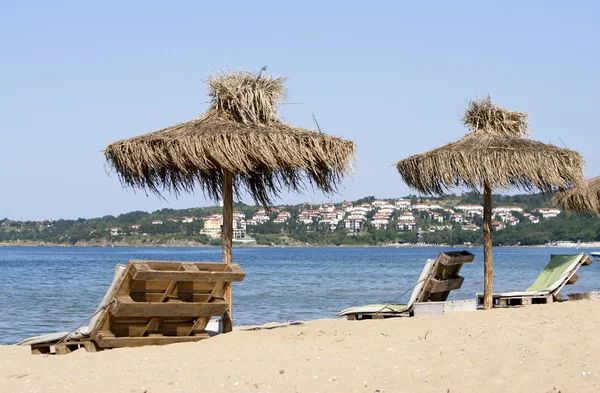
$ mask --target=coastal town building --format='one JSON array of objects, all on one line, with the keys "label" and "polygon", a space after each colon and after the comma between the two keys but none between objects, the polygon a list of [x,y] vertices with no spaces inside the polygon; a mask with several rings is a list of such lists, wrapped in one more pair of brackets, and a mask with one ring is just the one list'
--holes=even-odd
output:
[{"label": "coastal town building", "polygon": [[561,212],[561,210],[560,209],[552,208],[537,208],[533,210],[533,211],[541,214],[543,218],[554,218],[558,216]]},{"label": "coastal town building", "polygon": [[411,206],[411,201],[408,199],[397,199],[394,203],[395,208],[399,210],[405,210],[410,208]]},{"label": "coastal town building", "polygon": [[465,213],[466,215],[471,216],[476,214],[479,215],[483,215],[483,206],[478,204],[461,204],[454,207],[455,210],[459,210]]},{"label": "coastal town building", "polygon": [[533,224],[537,224],[540,222],[539,217],[530,213],[524,212],[523,215]]},{"label": "coastal town building", "polygon": [[439,204],[435,203],[426,202],[419,203],[412,205],[412,210],[420,211],[437,210],[441,209],[442,208]]},{"label": "coastal town building", "polygon": [[368,203],[364,203],[359,206],[367,211],[372,211],[373,209],[372,205]]},{"label": "coastal town building", "polygon": [[111,227],[106,229],[110,234],[114,236],[122,234],[121,233],[121,228],[119,227]]},{"label": "coastal town building", "polygon": [[396,225],[396,229],[399,231],[411,231],[416,229],[416,223],[413,219],[413,221],[398,221]]},{"label": "coastal town building", "polygon": [[503,213],[507,213],[516,212],[521,213],[524,211],[522,207],[516,206],[499,206],[493,209],[493,213],[498,214]]},{"label": "coastal town building", "polygon": [[220,214],[213,214],[207,218],[204,222],[204,227],[202,232],[210,237],[217,238],[221,236],[221,231],[223,220],[223,216]]},{"label": "coastal town building", "polygon": [[429,220],[435,221],[439,223],[442,223],[444,220],[444,216],[441,214],[437,212],[433,211],[427,211]]},{"label": "coastal town building", "polygon": [[278,215],[273,221],[275,223],[281,223],[279,224],[285,223],[289,218],[290,220],[291,215],[289,212],[285,211],[280,211]]},{"label": "coastal town building", "polygon": [[506,226],[504,222],[502,221],[493,221],[492,224],[492,228],[496,230],[500,230],[505,228]]},{"label": "coastal town building", "polygon": [[354,232],[358,232],[362,230],[366,221],[362,218],[347,218],[343,220],[344,226],[344,227],[347,231]]},{"label": "coastal town building", "polygon": [[382,200],[376,200],[372,202],[371,205],[373,208],[378,209],[380,208],[387,203],[386,201]]},{"label": "coastal town building", "polygon": [[260,209],[258,212],[253,215],[252,219],[256,221],[257,223],[262,224],[270,220],[270,218],[269,216],[264,209]]},{"label": "coastal town building", "polygon": [[386,217],[381,215],[379,216],[375,216],[371,221],[371,225],[376,228],[379,229],[387,229],[387,228],[389,224],[389,219]]},{"label": "coastal town building", "polygon": [[408,222],[412,221],[413,222],[415,221],[415,217],[413,216],[412,212],[408,211],[406,211],[402,213],[398,219],[399,222]]},{"label": "coastal town building", "polygon": [[461,223],[462,223],[465,221],[466,215],[465,213],[459,212],[454,212],[451,216],[451,218],[450,218],[452,222]]}]

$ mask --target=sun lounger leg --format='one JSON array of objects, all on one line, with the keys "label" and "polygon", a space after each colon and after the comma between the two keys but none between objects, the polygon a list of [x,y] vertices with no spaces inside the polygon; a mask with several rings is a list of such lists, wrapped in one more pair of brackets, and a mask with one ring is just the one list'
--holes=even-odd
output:
[{"label": "sun lounger leg", "polygon": [[231,318],[229,312],[227,312],[223,315],[222,319],[223,325],[223,333],[227,333],[232,331],[233,329],[233,323]]}]

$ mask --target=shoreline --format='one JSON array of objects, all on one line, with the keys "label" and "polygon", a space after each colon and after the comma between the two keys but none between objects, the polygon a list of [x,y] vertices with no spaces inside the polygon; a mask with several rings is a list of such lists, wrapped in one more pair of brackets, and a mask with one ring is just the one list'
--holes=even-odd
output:
[{"label": "shoreline", "polygon": [[[0,247],[49,247],[86,248],[90,247],[107,248],[117,247],[122,248],[150,248],[154,247],[161,248],[193,248],[197,247],[204,248],[223,248],[219,245],[210,245],[192,241],[172,241],[165,243],[159,243],[141,244],[137,242],[128,243],[124,242],[99,244],[84,242],[73,244],[62,244],[42,242],[0,242]],[[253,243],[237,244],[234,241],[233,248],[244,247],[257,248],[458,248],[466,249],[477,248],[481,248],[483,244],[461,245],[435,244],[427,244],[423,243],[413,244],[394,244],[372,245],[313,245],[309,244],[305,245],[265,245]],[[577,249],[582,248],[600,248],[600,242],[591,242],[568,247],[550,246],[544,244],[534,245],[506,245],[494,246],[494,248],[569,248]]]},{"label": "shoreline", "polygon": [[95,353],[79,350],[64,356],[31,355],[28,347],[0,346],[0,378],[7,391],[118,392],[260,392],[264,391],[379,392],[417,391],[422,392],[497,392],[520,391],[545,393],[572,392],[597,392],[600,385],[600,341],[593,339],[600,324],[600,301],[582,300],[514,308],[456,313],[439,316],[357,321],[341,319],[325,319],[289,324],[269,324],[258,326],[236,327],[233,332],[193,343],[118,349]]}]

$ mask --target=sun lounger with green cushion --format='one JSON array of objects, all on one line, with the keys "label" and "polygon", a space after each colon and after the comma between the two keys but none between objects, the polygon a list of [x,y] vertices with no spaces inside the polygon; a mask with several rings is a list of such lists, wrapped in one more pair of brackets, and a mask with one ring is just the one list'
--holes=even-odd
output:
[{"label": "sun lounger with green cushion", "polygon": [[[563,254],[551,255],[550,261],[537,278],[525,291],[518,291],[498,293],[493,293],[493,304],[499,306],[508,306],[534,304],[542,304],[560,300],[562,296],[560,292],[564,285],[576,283],[578,277],[576,273],[580,266],[591,264],[592,260],[588,255],[581,253],[580,254],[568,255]],[[478,303],[483,305],[483,293],[477,293]]]},{"label": "sun lounger with green cushion", "polygon": [[464,279],[458,275],[463,263],[472,262],[474,255],[466,251],[460,252],[443,252],[438,254],[436,260],[428,259],[419,277],[407,304],[372,304],[347,308],[339,312],[337,316],[346,316],[349,320],[366,319],[375,319],[392,317],[413,316],[413,307],[416,302],[439,301],[445,301],[451,290],[460,288]]}]

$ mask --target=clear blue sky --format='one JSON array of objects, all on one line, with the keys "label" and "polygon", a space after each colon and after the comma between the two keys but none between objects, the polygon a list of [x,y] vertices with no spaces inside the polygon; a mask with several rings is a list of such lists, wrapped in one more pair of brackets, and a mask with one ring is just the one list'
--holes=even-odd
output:
[{"label": "clear blue sky", "polygon": [[[335,201],[365,196],[398,197],[410,192],[392,165],[400,159],[460,138],[467,131],[458,120],[468,100],[491,92],[499,105],[529,113],[532,138],[571,148],[585,156],[587,176],[600,175],[600,136],[598,122],[600,7],[596,2],[509,1],[495,2],[344,2],[304,1],[292,6],[283,2],[112,1],[94,2],[4,1],[0,3],[0,218],[26,219],[94,217],[131,211],[212,205],[200,192],[164,201],[152,195],[122,189],[118,177],[106,175],[102,151],[108,143],[159,129],[194,117],[206,109],[206,85],[201,81],[217,70],[242,68],[256,72],[266,63],[270,72],[288,77],[288,102],[299,105],[285,105],[280,109],[285,121],[312,129],[314,112],[324,132],[352,140],[357,144],[356,176],[345,182]],[[322,194],[284,195],[281,203],[319,202],[328,200]]]}]

